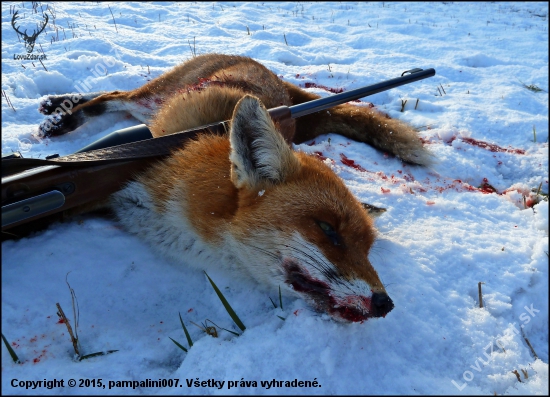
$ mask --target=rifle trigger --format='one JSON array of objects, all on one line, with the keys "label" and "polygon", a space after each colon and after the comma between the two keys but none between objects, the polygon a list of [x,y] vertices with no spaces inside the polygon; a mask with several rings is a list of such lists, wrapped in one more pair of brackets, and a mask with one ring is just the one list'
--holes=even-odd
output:
[{"label": "rifle trigger", "polygon": [[424,70],[420,68],[416,68],[409,70],[405,71],[400,75],[403,76],[407,73],[413,74],[416,73],[421,72]]}]

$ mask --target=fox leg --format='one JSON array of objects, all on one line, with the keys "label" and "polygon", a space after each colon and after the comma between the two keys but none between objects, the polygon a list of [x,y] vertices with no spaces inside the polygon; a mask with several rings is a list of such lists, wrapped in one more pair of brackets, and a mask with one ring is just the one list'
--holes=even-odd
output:
[{"label": "fox leg", "polygon": [[[371,108],[355,106],[348,104],[342,104],[328,110],[301,117],[296,120],[296,130],[294,142],[301,143],[323,134],[332,133],[338,134],[354,140],[367,143],[381,150],[395,155],[405,161],[414,164],[427,165],[431,163],[432,156],[428,150],[424,148],[416,132],[413,127],[396,119],[391,119]],[[319,96],[305,91],[291,83],[283,82],[294,105],[320,98]]]},{"label": "fox leg", "polygon": [[39,107],[39,112],[45,115],[49,115],[53,113],[57,108],[63,108],[71,109],[76,106],[87,102],[103,94],[105,92],[92,92],[94,93],[80,94],[76,93],[72,94],[56,95],[50,95],[41,101]]},{"label": "fox leg", "polygon": [[161,102],[152,100],[145,98],[133,97],[126,92],[114,91],[107,93],[95,93],[82,96],[78,94],[71,94],[55,96],[51,96],[42,102],[39,110],[43,113],[49,115],[39,126],[39,131],[42,137],[55,136],[63,135],[76,129],[94,117],[103,115],[105,113],[119,111],[123,111],[127,112],[140,121],[144,123],[148,122],[151,117],[159,106]]}]

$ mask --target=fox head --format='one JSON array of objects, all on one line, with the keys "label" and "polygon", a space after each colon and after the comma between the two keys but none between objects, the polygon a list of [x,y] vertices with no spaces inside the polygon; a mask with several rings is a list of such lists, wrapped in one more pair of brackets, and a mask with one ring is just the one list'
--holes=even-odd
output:
[{"label": "fox head", "polygon": [[232,117],[230,133],[230,178],[237,190],[238,204],[227,231],[228,240],[241,263],[257,281],[288,289],[292,294],[302,297],[318,310],[327,313],[337,320],[359,322],[374,317],[383,317],[392,310],[393,304],[368,258],[376,233],[371,219],[340,178],[324,163],[306,154],[293,151],[277,130],[264,106],[257,98],[247,95],[237,103]]}]

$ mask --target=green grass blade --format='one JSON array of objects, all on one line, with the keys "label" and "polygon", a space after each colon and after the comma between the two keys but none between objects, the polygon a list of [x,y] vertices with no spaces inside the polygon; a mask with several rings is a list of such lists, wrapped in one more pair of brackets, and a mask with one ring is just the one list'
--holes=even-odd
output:
[{"label": "green grass blade", "polygon": [[179,343],[170,337],[168,338],[171,339],[173,343],[181,349],[186,352],[188,352],[188,350]]},{"label": "green grass blade", "polygon": [[226,329],[222,327],[218,327],[221,329],[231,333],[237,336],[239,336],[241,335],[236,332]]},{"label": "green grass blade", "polygon": [[271,298],[269,297],[270,300],[274,308],[277,308],[276,304],[275,304]]},{"label": "green grass blade", "polygon": [[216,327],[231,333],[237,336],[241,336],[238,333],[227,329],[219,326],[211,320],[207,319],[205,322],[205,328],[208,321],[209,321]]},{"label": "green grass blade", "polygon": [[211,284],[215,291],[225,308],[228,313],[237,326],[244,332],[246,329],[245,325],[244,325],[230,305],[221,292],[205,271],[206,275]]},{"label": "green grass blade", "polygon": [[278,314],[277,317],[284,321],[287,319],[280,316]]},{"label": "green grass blade", "polygon": [[20,361],[17,355],[9,344],[3,333],[1,335],[4,342],[7,348],[10,355],[15,363],[20,363]]},{"label": "green grass blade", "polygon": [[181,313],[179,313],[179,316],[181,324],[187,339],[189,346],[192,347],[193,345],[192,339],[191,338],[183,322],[181,315]]},{"label": "green grass blade", "polygon": [[282,311],[283,309],[282,296],[281,292],[281,288],[279,285],[279,297],[280,307]]},{"label": "green grass blade", "polygon": [[79,361],[94,357],[99,356],[110,354],[119,351],[117,350],[108,350],[110,351],[102,352],[98,352],[82,356],[78,359]]}]

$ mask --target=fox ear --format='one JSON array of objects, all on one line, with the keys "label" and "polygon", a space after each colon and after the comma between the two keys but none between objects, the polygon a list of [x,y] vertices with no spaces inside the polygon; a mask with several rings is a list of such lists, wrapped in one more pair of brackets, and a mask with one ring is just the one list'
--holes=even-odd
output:
[{"label": "fox ear", "polygon": [[298,160],[282,136],[277,130],[265,107],[258,98],[246,94],[237,104],[234,110],[231,123],[230,136],[231,151],[230,155],[231,167],[231,179],[237,188],[258,188],[267,183],[274,184],[282,182],[291,174],[297,171],[300,165]]}]

